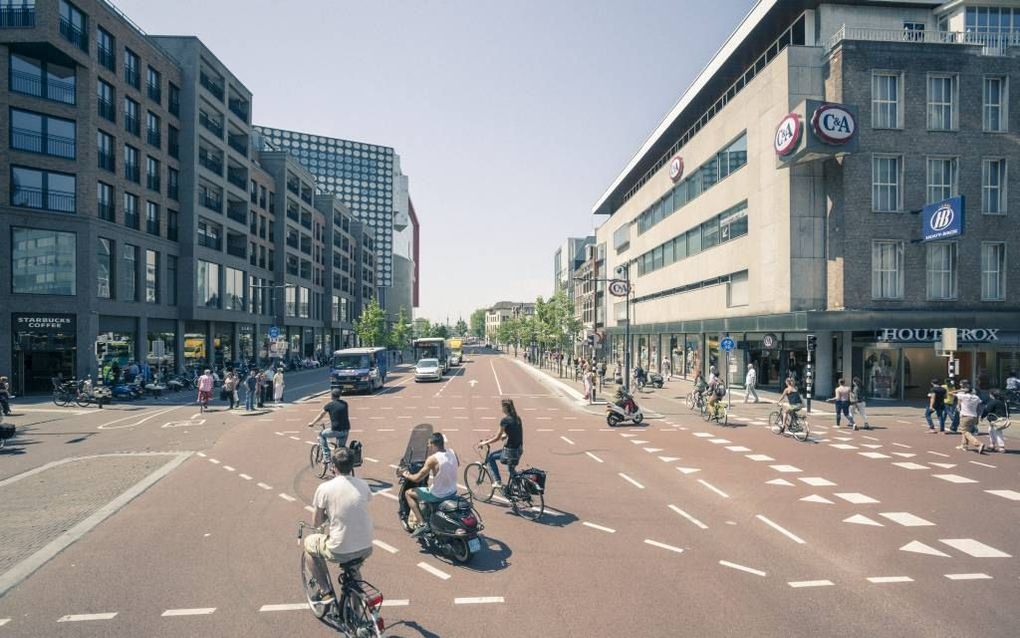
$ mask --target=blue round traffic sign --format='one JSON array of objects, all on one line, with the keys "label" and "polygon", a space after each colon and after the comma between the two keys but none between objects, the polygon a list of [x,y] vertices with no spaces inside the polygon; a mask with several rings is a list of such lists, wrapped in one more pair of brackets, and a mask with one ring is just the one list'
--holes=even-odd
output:
[{"label": "blue round traffic sign", "polygon": [[273,339],[279,338],[280,333],[279,328],[275,326],[271,326],[268,330],[268,336]]},{"label": "blue round traffic sign", "polygon": [[721,340],[720,344],[723,350],[727,352],[730,352],[735,349],[735,343],[733,339],[729,337],[727,337]]}]

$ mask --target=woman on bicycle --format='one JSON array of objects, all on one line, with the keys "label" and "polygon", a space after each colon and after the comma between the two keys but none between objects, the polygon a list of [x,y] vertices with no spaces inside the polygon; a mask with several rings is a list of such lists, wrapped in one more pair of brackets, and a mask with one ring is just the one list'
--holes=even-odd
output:
[{"label": "woman on bicycle", "polygon": [[783,412],[783,419],[784,429],[789,423],[789,415],[797,413],[803,406],[802,400],[793,378],[787,376],[786,385],[779,399],[778,403]]},{"label": "woman on bicycle", "polygon": [[493,444],[501,440],[505,440],[503,448],[492,452],[488,455],[487,462],[494,479],[494,488],[502,489],[501,477],[497,461],[500,460],[508,465],[511,472],[514,465],[518,463],[523,453],[523,429],[522,422],[515,408],[513,401],[509,399],[503,399],[501,403],[504,416],[499,423],[499,431],[490,439],[481,441],[476,445],[479,449],[484,446]]}]

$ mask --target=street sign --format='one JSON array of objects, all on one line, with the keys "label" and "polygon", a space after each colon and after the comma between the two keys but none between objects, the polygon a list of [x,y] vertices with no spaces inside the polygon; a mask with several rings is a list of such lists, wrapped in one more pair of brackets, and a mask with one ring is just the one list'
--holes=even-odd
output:
[{"label": "street sign", "polygon": [[626,280],[614,279],[609,282],[608,288],[611,295],[619,297],[621,296],[625,296],[629,293],[630,289],[629,283]]},{"label": "street sign", "polygon": [[929,204],[922,208],[922,241],[926,242],[947,239],[963,235],[965,231],[965,200],[963,196],[957,196]]},{"label": "street sign", "polygon": [[268,335],[270,339],[277,339],[280,335],[280,329],[276,326],[271,326],[268,330]]},{"label": "street sign", "polygon": [[735,344],[734,340],[730,337],[726,337],[721,340],[720,344],[723,350],[728,353],[735,349]]}]

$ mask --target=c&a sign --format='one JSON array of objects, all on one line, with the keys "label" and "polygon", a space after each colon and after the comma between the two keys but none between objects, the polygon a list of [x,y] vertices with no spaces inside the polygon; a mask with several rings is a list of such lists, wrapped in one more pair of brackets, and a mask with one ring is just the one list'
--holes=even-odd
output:
[{"label": "c&a sign", "polygon": [[848,109],[838,104],[827,103],[815,109],[811,119],[812,127],[816,135],[824,142],[831,145],[844,145],[852,139],[857,130],[856,120],[852,112]]}]

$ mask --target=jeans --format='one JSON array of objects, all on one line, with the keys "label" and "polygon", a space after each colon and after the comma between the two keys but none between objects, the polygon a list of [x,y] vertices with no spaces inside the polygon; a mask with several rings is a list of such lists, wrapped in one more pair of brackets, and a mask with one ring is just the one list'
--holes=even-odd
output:
[{"label": "jeans", "polygon": [[934,424],[931,417],[933,413],[937,414],[939,421],[939,431],[942,432],[945,430],[945,424],[946,416],[944,408],[932,408],[929,406],[925,411],[925,418],[930,430],[934,430]]},{"label": "jeans", "polygon": [[849,410],[850,405],[849,401],[835,400],[836,422],[836,426],[839,427],[841,422],[841,416],[846,416],[851,426],[855,424],[854,419]]},{"label": "jeans", "polygon": [[253,411],[255,403],[255,397],[256,391],[250,389],[246,391],[245,400],[245,407],[246,411]]},{"label": "jeans", "polygon": [[5,415],[10,415],[11,413],[9,402],[6,397],[0,397],[0,408]]},{"label": "jeans", "polygon": [[337,431],[327,429],[322,431],[319,435],[320,446],[322,450],[324,459],[329,458],[330,454],[328,439],[332,438],[336,439],[337,447],[345,447],[347,443],[347,439],[349,434],[349,430]]},{"label": "jeans", "polygon": [[510,449],[504,448],[500,450],[490,452],[487,458],[487,463],[495,482],[502,482],[498,465],[498,461],[502,459],[508,461],[508,467],[512,473],[512,468],[516,465],[519,460],[522,453],[522,449]]},{"label": "jeans", "polygon": [[945,405],[946,418],[951,422],[950,430],[955,433],[959,430],[960,420],[959,412],[954,405]]}]

